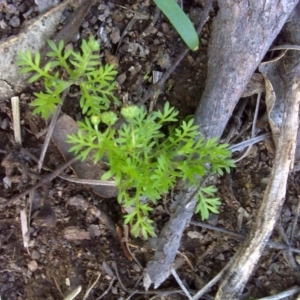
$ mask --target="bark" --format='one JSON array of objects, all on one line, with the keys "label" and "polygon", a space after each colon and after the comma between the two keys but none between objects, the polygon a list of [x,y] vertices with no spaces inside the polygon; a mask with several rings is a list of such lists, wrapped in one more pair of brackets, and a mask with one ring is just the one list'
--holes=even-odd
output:
[{"label": "bark", "polygon": [[[278,116],[282,116],[278,123],[281,123],[275,158],[270,180],[265,192],[262,203],[248,237],[238,250],[220,286],[215,299],[239,299],[241,294],[263,251],[269,239],[278,218],[285,199],[286,189],[286,185],[289,172],[293,165],[296,143],[296,139],[299,119],[298,119],[300,96],[300,55],[299,51],[288,51],[284,57],[276,61],[270,62],[267,68],[264,63],[261,68],[274,89],[279,110]],[[300,7],[298,4],[291,22],[287,23],[284,33],[285,38],[289,33],[290,39],[287,43],[300,45]]]},{"label": "bark", "polygon": [[157,240],[156,247],[155,246],[156,251],[153,260],[149,261],[147,265],[147,272],[144,277],[144,284],[146,291],[153,282],[155,288],[159,287],[170,274],[171,272],[176,254],[180,245],[181,237],[193,214],[195,209],[196,202],[194,199],[194,193],[193,189],[190,189],[186,192],[181,193],[180,198],[177,204],[175,211],[171,216],[169,222],[164,227]]},{"label": "bark", "polygon": [[240,1],[223,0],[219,2],[220,10],[213,23],[213,28],[208,53],[209,57],[208,66],[208,76],[205,88],[195,115],[196,124],[200,125],[201,134],[207,137],[220,137],[222,134],[230,117],[248,82],[261,61],[297,3],[297,0],[282,0],[258,1],[254,0],[248,1],[244,0]]},{"label": "bark", "polygon": [[[214,22],[209,51],[208,76],[205,90],[202,96],[195,118],[201,129],[201,134],[207,137],[220,137],[230,117],[250,78],[296,5],[299,0],[291,0],[247,1],[243,0],[239,1],[219,0],[220,10]],[[164,227],[158,239],[153,260],[148,263],[144,283],[147,289],[152,282],[157,287],[169,276],[180,242],[183,231],[193,215],[193,210],[196,204],[195,199],[191,199],[197,187],[194,187],[183,193],[173,215],[170,220]]]}]

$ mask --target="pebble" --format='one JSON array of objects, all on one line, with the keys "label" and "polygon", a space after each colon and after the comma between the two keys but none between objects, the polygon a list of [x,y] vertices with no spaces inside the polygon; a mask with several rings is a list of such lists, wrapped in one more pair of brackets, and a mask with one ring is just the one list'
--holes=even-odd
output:
[{"label": "pebble", "polygon": [[3,8],[7,6],[7,1],[5,0],[0,0],[0,12],[1,12],[5,9]]},{"label": "pebble", "polygon": [[125,82],[127,75],[126,77],[126,73],[123,73],[119,75],[116,80],[117,80],[118,83],[121,84]]},{"label": "pebble", "polygon": [[100,234],[99,225],[97,225],[91,224],[88,229],[88,230],[92,239],[94,237],[100,236]]},{"label": "pebble", "polygon": [[141,268],[138,264],[134,264],[133,267],[133,269],[137,272],[141,272]]},{"label": "pebble", "polygon": [[5,21],[3,20],[1,20],[0,23],[0,28],[3,29],[7,28],[7,25]]},{"label": "pebble", "polygon": [[4,130],[8,129],[9,125],[9,120],[10,119],[6,118],[2,120],[0,124],[1,129],[5,129]]},{"label": "pebble", "polygon": [[224,255],[221,253],[215,258],[221,261],[224,261],[225,259]]},{"label": "pebble", "polygon": [[30,271],[33,272],[37,270],[38,266],[37,262],[34,260],[33,260],[29,262],[27,266]]},{"label": "pebble", "polygon": [[34,260],[38,260],[41,256],[39,252],[35,250],[33,250],[31,254],[31,258]]},{"label": "pebble", "polygon": [[10,19],[9,24],[13,27],[19,27],[21,22],[20,21],[19,17],[15,16],[14,16]]},{"label": "pebble", "polygon": [[43,254],[47,253],[47,250],[45,245],[44,245],[40,247],[39,252]]},{"label": "pebble", "polygon": [[17,8],[12,4],[10,4],[6,6],[6,12],[9,14],[16,14],[17,10]]}]

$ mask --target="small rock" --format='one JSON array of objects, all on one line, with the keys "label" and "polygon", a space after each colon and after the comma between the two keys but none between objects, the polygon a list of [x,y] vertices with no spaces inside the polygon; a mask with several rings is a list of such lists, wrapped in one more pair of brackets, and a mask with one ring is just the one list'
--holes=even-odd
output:
[{"label": "small rock", "polygon": [[117,27],[115,27],[111,33],[110,36],[112,43],[115,44],[119,42],[120,38],[120,29]]},{"label": "small rock", "polygon": [[106,63],[109,64],[114,64],[116,69],[119,67],[119,63],[118,58],[114,55],[112,55],[109,51],[105,50],[104,52],[105,58]]},{"label": "small rock", "polygon": [[9,125],[9,119],[8,118],[4,118],[1,123],[0,125],[1,129],[5,129],[4,130],[8,129]]},{"label": "small rock", "polygon": [[8,25],[7,24],[4,20],[1,20],[0,23],[0,28],[3,29],[7,28]]},{"label": "small rock", "polygon": [[3,8],[7,6],[7,1],[5,0],[0,0],[0,12],[1,12],[5,9]]},{"label": "small rock", "polygon": [[31,254],[31,258],[35,260],[38,260],[41,256],[39,252],[35,250],[33,250]]},{"label": "small rock", "polygon": [[116,79],[116,80],[120,85],[125,82],[126,78],[127,78],[126,73],[123,73],[119,75]]},{"label": "small rock", "polygon": [[221,253],[215,258],[221,261],[224,261],[225,259],[224,255]]},{"label": "small rock", "polygon": [[166,53],[164,54],[157,59],[157,63],[161,68],[166,69],[170,67],[171,63],[170,56]]},{"label": "small rock", "polygon": [[99,227],[98,225],[90,225],[88,229],[90,234],[91,238],[95,237],[100,236],[100,232]]},{"label": "small rock", "polygon": [[89,25],[88,21],[84,21],[81,26],[83,28],[88,28],[89,26]]},{"label": "small rock", "polygon": [[21,3],[18,7],[18,12],[22,14],[23,13],[24,13],[27,8],[26,4],[25,3]]},{"label": "small rock", "polygon": [[23,13],[23,16],[26,20],[29,16],[30,18],[30,16],[33,12],[34,10],[32,6],[27,12]]},{"label": "small rock", "polygon": [[20,25],[20,21],[19,17],[15,16],[14,16],[10,19],[9,24],[13,27],[19,27]]},{"label": "small rock", "polygon": [[104,14],[102,14],[98,16],[98,20],[101,20],[99,21],[104,22],[106,17]]},{"label": "small rock", "polygon": [[65,282],[66,286],[70,287],[71,283],[69,278],[65,278]]},{"label": "small rock", "polygon": [[195,278],[194,279],[194,284],[197,289],[198,290],[202,289],[207,283],[206,281],[196,274],[194,274]]},{"label": "small rock", "polygon": [[31,272],[35,272],[37,270],[38,266],[37,262],[34,260],[33,260],[29,262],[27,266],[28,268]]},{"label": "small rock", "polygon": [[60,2],[56,0],[35,0],[36,5],[37,5],[40,12],[43,12],[52,7],[58,4]]},{"label": "small rock", "polygon": [[47,249],[45,245],[44,245],[40,247],[39,252],[43,254],[47,253]]},{"label": "small rock", "polygon": [[74,206],[79,209],[83,210],[83,211],[87,210],[87,209],[89,205],[89,203],[82,197],[84,196],[78,195],[75,196],[69,199],[69,205]]},{"label": "small rock", "polygon": [[192,239],[201,239],[199,240],[203,239],[203,235],[199,232],[195,231],[190,231],[186,234]]},{"label": "small rock", "polygon": [[16,14],[17,10],[17,8],[12,4],[10,4],[6,6],[6,12],[9,14]]},{"label": "small rock", "polygon": [[141,272],[141,268],[138,264],[134,264],[133,267],[133,269],[137,272]]}]

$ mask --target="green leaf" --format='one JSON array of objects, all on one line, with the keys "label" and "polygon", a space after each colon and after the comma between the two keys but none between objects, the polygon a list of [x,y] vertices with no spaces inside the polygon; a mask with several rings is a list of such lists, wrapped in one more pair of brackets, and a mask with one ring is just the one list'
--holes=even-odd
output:
[{"label": "green leaf", "polygon": [[35,57],[35,65],[38,66],[39,66],[40,62],[40,53],[38,52],[36,52]]},{"label": "green leaf", "polygon": [[108,180],[109,179],[114,175],[112,171],[110,170],[106,172],[101,176],[101,180]]},{"label": "green leaf", "polygon": [[38,74],[40,73],[36,74],[30,77],[28,80],[29,83],[32,83],[38,80],[42,75],[43,74]]},{"label": "green leaf", "polygon": [[184,41],[190,49],[194,51],[198,49],[199,43],[199,38],[195,29],[190,20],[178,5],[175,0],[153,0],[159,8],[166,16]]},{"label": "green leaf", "polygon": [[55,52],[57,52],[58,49],[57,48],[56,44],[51,40],[47,40],[47,42],[50,48]]}]

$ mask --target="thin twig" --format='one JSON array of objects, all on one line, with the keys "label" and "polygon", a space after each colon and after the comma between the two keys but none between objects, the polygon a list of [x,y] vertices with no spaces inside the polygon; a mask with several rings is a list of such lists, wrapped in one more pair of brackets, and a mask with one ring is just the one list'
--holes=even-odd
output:
[{"label": "thin twig", "polygon": [[[107,186],[116,186],[114,181],[108,180],[110,181],[98,180],[84,179],[71,177],[69,176],[62,175],[58,175],[58,177],[65,180],[70,182],[82,184],[87,185]],[[31,159],[37,163],[38,163],[39,160],[32,154],[27,150],[24,148],[22,148],[22,151],[26,153]],[[53,170],[44,165],[42,168],[44,169],[42,170],[53,172]],[[34,173],[30,173],[33,175],[34,175]]]},{"label": "thin twig", "polygon": [[[260,92],[257,96],[257,98],[255,110],[252,126],[251,136],[252,140],[255,136],[256,134],[256,125],[258,113],[259,106],[260,102],[261,94]],[[250,145],[246,150],[240,157],[235,160],[235,162],[237,162],[241,160],[247,156],[250,152],[252,148],[253,145]]]},{"label": "thin twig", "polygon": [[21,193],[20,194],[13,197],[9,200],[6,202],[1,204],[0,207],[2,207],[3,208],[13,204],[22,197],[27,195],[28,194],[32,191],[33,191],[54,179],[68,167],[74,162],[76,161],[76,158],[73,158],[65,163],[54,171],[53,172],[42,177],[41,176],[41,180],[32,186],[32,187]]},{"label": "thin twig", "polygon": [[234,114],[235,119],[235,123],[237,123],[233,126],[231,126],[230,130],[225,140],[224,139],[224,143],[229,143],[233,135],[237,130],[240,126],[241,121],[240,120],[242,115],[244,111],[248,101],[243,99],[242,104],[239,108],[239,109],[235,116]]},{"label": "thin twig", "polygon": [[276,295],[274,295],[258,299],[259,300],[273,300],[288,299],[286,298],[300,292],[300,288],[299,286],[295,286],[283,292]]},{"label": "thin twig", "polygon": [[151,22],[143,31],[140,35],[139,38],[143,38],[147,36],[147,35],[151,33],[152,28],[154,27],[158,20],[160,15],[160,10],[158,6],[156,6],[155,12]]},{"label": "thin twig", "polygon": [[69,91],[69,88],[68,88],[62,93],[61,102],[61,103],[57,105],[56,110],[53,116],[46,135],[44,143],[42,149],[38,165],[37,173],[40,173],[42,168],[43,163],[47,149],[51,139],[54,128],[61,110],[61,108],[65,98],[67,95]]},{"label": "thin twig", "polygon": [[114,276],[111,281],[108,287],[101,296],[96,299],[97,300],[99,300],[103,298],[110,290],[112,286],[114,281],[116,280],[116,276]]},{"label": "thin twig", "polygon": [[59,286],[55,277],[54,275],[53,278],[53,279],[55,283],[56,287],[63,298],[64,298],[64,295],[61,290]]},{"label": "thin twig", "polygon": [[100,271],[96,279],[93,284],[89,287],[85,294],[83,298],[83,300],[86,300],[90,292],[94,287],[98,281],[101,275]]},{"label": "thin twig", "polygon": [[137,12],[135,12],[135,14],[133,18],[131,20],[127,25],[122,34],[119,40],[115,54],[118,58],[119,54],[119,48],[121,44],[122,43],[125,36],[131,29],[134,24],[137,20],[141,19],[140,15],[141,16],[143,16],[143,12],[145,11],[146,7],[144,4],[141,9]]},{"label": "thin twig", "polygon": [[298,203],[297,207],[296,214],[293,221],[292,232],[291,231],[290,241],[291,245],[293,245],[293,241],[295,233],[298,223],[299,216],[300,212],[300,198],[298,195]]},{"label": "thin twig", "polygon": [[233,261],[229,261],[225,267],[211,280],[200,290],[194,295],[192,299],[194,300],[198,300],[199,299],[213,287],[221,278],[225,272],[230,266],[232,262]]},{"label": "thin twig", "polygon": [[137,294],[147,295],[156,294],[161,297],[166,296],[177,293],[183,294],[182,290],[162,290],[164,289],[158,290],[142,291],[130,289],[126,288],[122,281],[120,276],[118,270],[117,266],[115,262],[112,262],[112,266],[114,269],[117,277],[122,289],[126,292],[132,294],[132,293]]},{"label": "thin twig", "polygon": [[[294,277],[296,280],[298,284],[300,284],[299,269],[295,260],[290,249],[289,248],[284,252],[286,253],[285,257],[289,265],[292,270]],[[290,244],[283,227],[281,224],[278,224],[277,226],[277,230],[281,237],[283,241],[287,246],[288,247],[290,247]]]},{"label": "thin twig", "polygon": [[[240,234],[227,230],[223,228],[217,227],[203,222],[193,221],[194,220],[190,221],[190,224],[194,225],[220,232],[230,235],[235,238],[239,240],[243,241],[246,237]],[[271,242],[273,241],[268,241],[267,246],[269,246],[271,248],[282,250],[290,250],[291,252],[300,253],[300,250],[296,248],[290,247],[287,246],[281,243]]]},{"label": "thin twig", "polygon": [[268,51],[281,50],[298,50],[298,51],[300,50],[300,46],[298,45],[277,45],[279,46],[275,46],[269,49],[271,50]]},{"label": "thin twig", "polygon": [[94,180],[88,179],[74,178],[69,176],[59,175],[58,177],[67,181],[75,183],[87,185],[102,186],[111,186],[115,187],[116,186],[115,181],[107,180],[109,181],[101,180]]},{"label": "thin twig", "polygon": [[271,133],[266,133],[250,139],[237,144],[231,145],[230,144],[229,148],[232,152],[239,151],[240,151],[249,146],[261,142],[265,140],[270,136],[271,136]]},{"label": "thin twig", "polygon": [[192,296],[190,294],[179,277],[175,269],[173,268],[172,267],[171,272],[172,274],[183,291],[188,298],[189,300],[193,300]]}]

